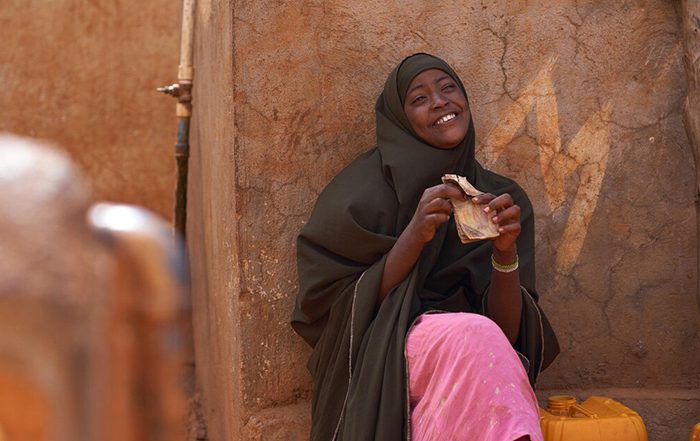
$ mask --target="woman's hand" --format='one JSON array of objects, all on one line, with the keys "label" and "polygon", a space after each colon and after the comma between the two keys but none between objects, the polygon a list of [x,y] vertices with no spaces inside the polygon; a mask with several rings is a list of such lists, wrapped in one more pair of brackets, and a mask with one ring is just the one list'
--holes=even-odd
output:
[{"label": "woman's hand", "polygon": [[462,190],[451,184],[442,184],[426,189],[423,193],[413,217],[406,228],[401,234],[388,254],[385,264],[376,305],[381,303],[390,290],[405,279],[413,268],[426,244],[432,240],[438,227],[448,221],[452,211],[452,207],[449,198],[459,199],[464,197]]},{"label": "woman's hand", "polygon": [[499,196],[491,194],[484,194],[477,196],[472,199],[476,204],[485,205],[484,210],[498,227],[500,235],[493,240],[494,254],[510,254],[515,252],[515,243],[521,231],[520,216],[520,208],[513,200],[510,194],[506,193]]},{"label": "woman's hand", "polygon": [[439,226],[448,221],[453,209],[449,199],[464,199],[465,197],[461,189],[452,184],[441,184],[424,190],[414,215],[405,231],[411,240],[424,245],[432,240]]}]

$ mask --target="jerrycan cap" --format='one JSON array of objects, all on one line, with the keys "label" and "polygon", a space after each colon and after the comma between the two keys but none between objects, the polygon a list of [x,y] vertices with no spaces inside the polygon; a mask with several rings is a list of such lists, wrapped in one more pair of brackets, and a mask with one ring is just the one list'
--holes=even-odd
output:
[{"label": "jerrycan cap", "polygon": [[577,401],[574,396],[564,395],[555,395],[548,398],[547,409],[551,414],[559,416],[568,416],[570,411],[571,407],[576,405]]},{"label": "jerrycan cap", "polygon": [[575,417],[594,418],[598,418],[597,414],[578,404],[576,399],[574,396],[564,395],[555,395],[548,398],[547,410],[553,415],[564,417]]}]

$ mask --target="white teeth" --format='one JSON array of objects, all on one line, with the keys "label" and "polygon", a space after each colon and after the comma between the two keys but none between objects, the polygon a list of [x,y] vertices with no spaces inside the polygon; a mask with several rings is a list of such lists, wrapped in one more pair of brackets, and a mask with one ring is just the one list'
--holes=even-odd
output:
[{"label": "white teeth", "polygon": [[439,125],[447,122],[455,118],[457,116],[453,113],[446,115],[439,119],[436,123],[436,125]]}]

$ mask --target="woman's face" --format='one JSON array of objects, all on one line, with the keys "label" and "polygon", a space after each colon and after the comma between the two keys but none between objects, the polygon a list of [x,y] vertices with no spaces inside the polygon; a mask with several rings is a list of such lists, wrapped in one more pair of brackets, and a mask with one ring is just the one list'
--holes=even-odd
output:
[{"label": "woman's face", "polygon": [[404,101],[404,111],[415,133],[425,142],[435,147],[449,149],[456,147],[465,138],[470,122],[470,115],[468,103],[458,84],[444,71],[437,69],[429,69],[416,76],[409,85]]}]

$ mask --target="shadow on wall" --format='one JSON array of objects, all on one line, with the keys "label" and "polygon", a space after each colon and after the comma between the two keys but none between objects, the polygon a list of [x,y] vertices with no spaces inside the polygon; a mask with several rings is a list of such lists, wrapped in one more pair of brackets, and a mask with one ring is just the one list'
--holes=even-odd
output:
[{"label": "shadow on wall", "polygon": [[0,194],[0,263],[3,269],[0,279],[0,439],[38,441],[122,440],[186,440],[184,392],[181,388],[183,361],[190,347],[182,331],[190,312],[186,286],[186,266],[182,246],[166,224],[145,210],[133,206],[101,204],[89,208],[88,192],[66,157],[31,140],[0,135],[0,184],[4,190]]}]

